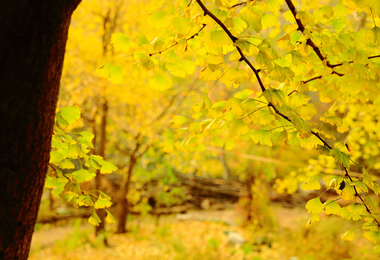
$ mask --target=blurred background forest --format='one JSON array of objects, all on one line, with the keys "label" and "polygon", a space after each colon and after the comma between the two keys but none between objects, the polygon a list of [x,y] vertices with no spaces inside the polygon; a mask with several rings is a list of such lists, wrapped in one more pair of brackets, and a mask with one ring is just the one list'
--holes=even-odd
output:
[{"label": "blurred background forest", "polygon": [[[88,131],[94,134],[94,154],[102,156],[117,166],[118,170],[108,175],[98,175],[94,180],[85,184],[88,190],[101,190],[111,197],[113,204],[110,210],[116,220],[109,225],[104,221],[97,228],[86,222],[91,213],[85,208],[74,209],[58,198],[54,190],[46,189],[43,198],[32,244],[30,259],[255,259],[377,259],[371,244],[360,236],[353,242],[341,241],[341,235],[350,228],[361,225],[321,213],[322,222],[307,225],[309,216],[304,205],[310,199],[320,195],[320,191],[304,191],[300,186],[312,177],[322,173],[343,174],[332,158],[298,147],[269,147],[231,136],[226,128],[210,132],[207,140],[197,137],[187,138],[182,135],[185,127],[198,127],[192,122],[197,120],[199,103],[207,92],[213,101],[224,100],[230,97],[247,97],[253,93],[243,85],[233,90],[220,82],[210,85],[199,78],[199,68],[187,61],[175,75],[158,84],[148,81],[150,71],[126,70],[129,76],[121,85],[99,78],[96,69],[103,64],[134,59],[133,55],[125,56],[114,50],[111,40],[113,33],[122,32],[140,43],[131,43],[130,49],[137,50],[142,45],[157,45],[160,50],[163,44],[156,40],[151,26],[147,26],[148,17],[163,4],[159,1],[86,0],[74,14],[70,29],[58,107],[76,106],[82,111],[81,117],[69,131],[74,132]],[[334,127],[329,128],[342,140],[349,140],[354,152],[354,158],[376,173],[380,166],[377,160],[379,153],[378,136],[367,130],[368,122],[374,121],[373,115],[348,115],[356,124],[352,131],[344,134],[337,133]],[[320,114],[331,107],[332,103],[322,103],[317,96],[311,96]],[[352,22],[358,26],[364,26],[372,21],[359,12]],[[333,192],[324,192],[322,200],[338,198]],[[99,210],[99,217],[104,220],[104,213]],[[173,87],[168,87],[162,82],[169,82]],[[264,30],[261,34],[270,34]]]}]

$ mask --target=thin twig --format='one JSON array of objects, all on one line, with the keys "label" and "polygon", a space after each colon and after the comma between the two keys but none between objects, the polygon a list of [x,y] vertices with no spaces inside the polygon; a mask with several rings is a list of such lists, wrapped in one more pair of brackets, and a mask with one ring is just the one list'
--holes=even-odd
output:
[{"label": "thin twig", "polygon": [[[149,56],[154,56],[152,55],[160,54],[165,51],[174,47],[177,45],[178,45],[179,42],[175,42],[175,43],[168,47],[159,51],[152,53],[149,54]],[[205,28],[206,24],[203,24],[199,31],[193,35],[186,39],[186,41],[190,40],[194,38],[196,36]]]},{"label": "thin twig", "polygon": [[250,0],[242,2],[241,2],[231,6],[230,8],[229,6],[230,9],[238,7],[242,5],[249,4],[247,3],[252,2],[255,0]]}]

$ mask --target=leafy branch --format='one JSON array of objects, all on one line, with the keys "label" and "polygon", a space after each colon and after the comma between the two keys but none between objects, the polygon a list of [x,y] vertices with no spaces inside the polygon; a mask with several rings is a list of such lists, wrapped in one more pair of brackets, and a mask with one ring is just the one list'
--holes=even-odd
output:
[{"label": "leafy branch", "polygon": [[[208,10],[201,0],[196,0],[197,2],[204,12],[204,15],[208,15],[222,28],[232,41],[234,43],[238,42],[238,38],[234,36],[222,22],[213,14]],[[241,58],[240,59],[241,61],[245,61],[247,64],[255,74],[261,88],[262,92],[267,91],[259,75],[258,71],[252,64],[244,54],[240,47],[235,45],[235,47],[239,53]],[[333,67],[326,58],[327,57],[323,56],[320,50],[310,38],[306,41],[308,45],[313,48],[314,51],[318,56],[322,62],[326,62],[326,66],[333,68]],[[297,12],[291,0],[285,0],[288,6],[297,22],[298,28],[304,34],[305,28],[300,19],[297,18]],[[376,222],[379,227],[380,224],[362,198],[358,192],[355,186],[354,187],[355,196],[361,200],[367,211],[373,218]],[[278,108],[271,102],[268,102],[268,106],[273,108],[276,114],[277,114],[294,125],[296,124],[286,115],[280,112]],[[318,133],[314,131],[309,131],[323,143],[325,147],[331,150],[333,149]],[[353,181],[350,175],[349,175],[347,167],[341,163],[347,177],[348,177],[352,183]],[[342,76],[344,75],[337,72],[333,73]]]},{"label": "leafy branch", "polygon": [[[315,43],[310,39],[312,38],[308,38],[306,42],[313,50],[317,55],[322,62],[326,62],[326,66],[332,69],[343,65],[344,63],[335,64],[331,64],[327,59],[321,52],[319,47],[317,47]],[[305,31],[305,27],[302,22],[298,17],[297,19],[297,11],[292,1],[293,0],[285,0],[285,1],[293,15],[295,19],[298,26],[298,30],[300,31],[306,36],[304,32]],[[311,81],[322,78],[322,76],[317,76],[307,80],[301,82],[305,84]],[[335,74],[339,76],[344,76],[344,74],[334,71],[330,74]],[[380,55],[376,55],[368,57],[368,59],[379,58],[380,56]],[[353,63],[353,61],[349,61],[348,63]]]},{"label": "leafy branch", "polygon": [[[298,26],[298,30],[302,32],[304,35],[305,27],[302,22],[298,17],[297,19],[297,12],[293,3],[291,0],[285,0],[285,1],[293,15],[295,19]],[[313,41],[309,38],[308,38],[306,42],[314,51],[322,62],[325,61],[326,61],[326,66],[332,68],[332,66],[326,58],[321,52],[320,50]]]},{"label": "leafy branch", "polygon": [[[238,41],[238,38],[233,35],[228,29],[213,13],[209,11],[201,1],[202,0],[196,0],[204,12],[205,15],[209,15],[226,33],[234,43]],[[264,92],[266,89],[259,75],[259,70],[256,69],[244,54],[240,47],[239,46],[235,46],[241,56],[240,61],[245,61],[255,74],[256,77],[258,81],[262,91]]]},{"label": "leafy branch", "polygon": [[[320,76],[316,76],[305,81],[303,81],[301,82],[305,84],[315,80],[320,79],[322,78],[321,74]],[[345,63],[339,63],[337,64],[331,65],[331,69],[332,68],[338,67],[343,65]],[[368,59],[380,58],[380,55],[375,55],[373,56],[369,56]],[[349,61],[346,63],[354,63],[354,61]],[[342,76],[344,75],[343,73]]]}]

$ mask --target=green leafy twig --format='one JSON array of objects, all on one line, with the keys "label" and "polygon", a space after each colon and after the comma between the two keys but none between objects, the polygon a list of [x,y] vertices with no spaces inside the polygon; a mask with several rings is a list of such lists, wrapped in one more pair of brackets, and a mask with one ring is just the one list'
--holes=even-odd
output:
[{"label": "green leafy twig", "polygon": [[[150,57],[157,54],[161,54],[162,52],[166,52],[165,51],[174,47],[177,45],[178,45],[179,42],[175,42],[175,43],[168,47],[159,51],[153,53],[149,53],[148,56],[150,56]],[[200,33],[206,26],[206,24],[202,24],[202,26],[198,32],[188,38],[186,38],[186,42],[192,39]]]}]

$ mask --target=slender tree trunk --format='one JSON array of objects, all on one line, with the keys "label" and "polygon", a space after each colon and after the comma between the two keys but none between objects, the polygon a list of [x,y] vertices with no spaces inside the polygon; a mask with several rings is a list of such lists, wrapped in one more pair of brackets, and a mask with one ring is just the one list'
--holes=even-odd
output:
[{"label": "slender tree trunk", "polygon": [[0,47],[0,87],[1,91],[0,114],[0,163],[1,167],[0,176],[0,259],[27,259],[34,227],[36,221],[48,165],[54,120],[66,43],[72,13],[81,0],[62,0],[58,1],[38,0],[0,1],[0,30],[1,34]]},{"label": "slender tree trunk", "polygon": [[247,215],[246,216],[246,224],[249,224],[253,219],[252,213],[253,214],[259,213],[257,212],[253,212],[252,210],[252,206],[254,202],[253,197],[254,196],[252,193],[252,188],[255,184],[255,177],[254,177],[252,172],[250,171],[248,171],[248,177],[247,175],[246,185],[248,193],[248,202],[246,206]]},{"label": "slender tree trunk", "polygon": [[226,152],[224,147],[223,146],[223,151],[221,153],[221,155],[220,155],[223,166],[223,178],[224,180],[228,180],[230,175],[230,169],[227,162],[226,157]]},{"label": "slender tree trunk", "polygon": [[[106,131],[108,112],[108,104],[106,99],[102,104],[102,115],[100,125],[100,131],[99,148],[97,152],[97,154],[105,158],[105,149],[107,140],[106,139]],[[99,217],[101,221],[99,224],[99,226],[95,226],[95,235],[97,236],[103,232],[105,232],[105,222],[106,214],[104,210],[96,210],[96,212]],[[98,171],[96,176],[95,179],[95,190],[102,190],[102,177],[100,173],[100,171]],[[108,243],[106,237],[104,239],[104,244],[108,246]]]},{"label": "slender tree trunk", "polygon": [[132,155],[130,156],[130,160],[127,175],[123,180],[123,182],[120,188],[118,193],[117,206],[117,229],[116,233],[125,233],[127,232],[126,227],[127,222],[127,218],[129,211],[129,203],[127,198],[126,197],[128,193],[129,189],[130,180],[133,172],[134,167],[136,163],[136,158]]},{"label": "slender tree trunk", "polygon": [[54,198],[52,192],[51,188],[50,190],[49,188],[49,208],[52,213],[54,210]]}]

